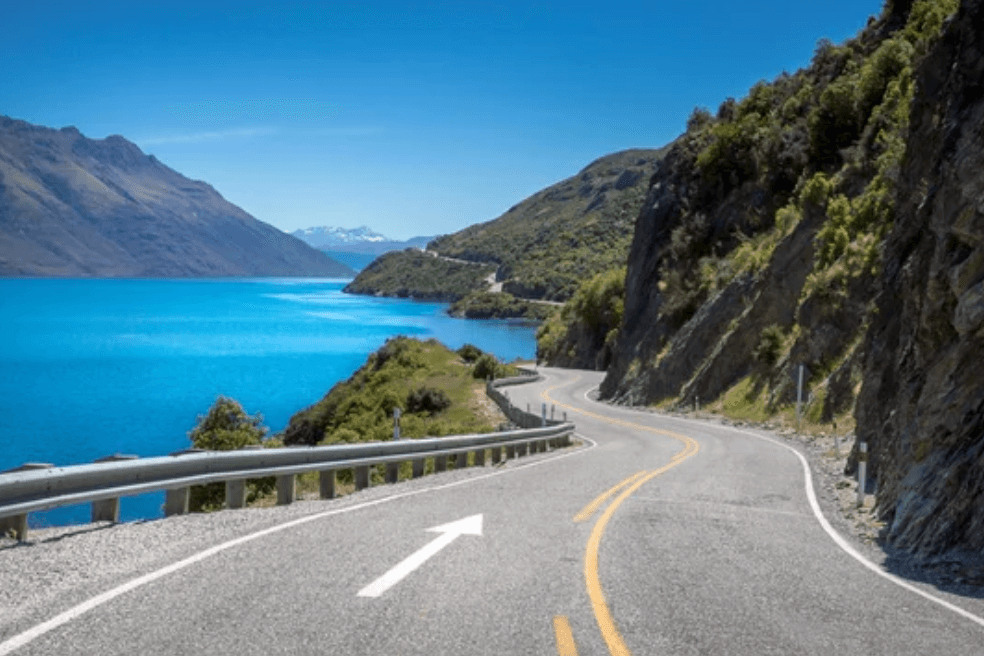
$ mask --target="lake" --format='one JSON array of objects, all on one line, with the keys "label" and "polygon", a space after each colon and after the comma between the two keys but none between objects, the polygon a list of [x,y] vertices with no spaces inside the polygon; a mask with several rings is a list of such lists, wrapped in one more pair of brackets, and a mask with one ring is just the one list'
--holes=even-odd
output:
[{"label": "lake", "polygon": [[[348,281],[315,279],[124,280],[116,279],[0,279],[0,472],[27,462],[48,462],[57,466],[84,463],[115,453],[145,456],[164,455],[191,445],[186,435],[219,394],[237,398],[249,413],[262,413],[271,432],[283,430],[292,414],[320,399],[335,383],[350,376],[388,338],[399,334],[437,339],[455,349],[470,342],[504,360],[535,357],[534,327],[520,322],[460,320],[446,316],[444,304],[346,295],[340,291]],[[121,500],[122,520],[161,517],[162,492]],[[88,505],[31,514],[31,527],[88,522]]]}]

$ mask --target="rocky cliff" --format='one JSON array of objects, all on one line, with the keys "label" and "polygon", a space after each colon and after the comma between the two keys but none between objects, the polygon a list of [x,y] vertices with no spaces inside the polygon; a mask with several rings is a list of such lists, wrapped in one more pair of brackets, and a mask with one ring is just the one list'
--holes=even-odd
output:
[{"label": "rocky cliff", "polygon": [[875,313],[864,349],[863,384],[857,406],[857,435],[870,446],[869,471],[877,482],[880,513],[888,523],[887,538],[900,548],[934,554],[957,548],[984,553],[984,376],[980,375],[984,354],[984,134],[984,45],[980,38],[980,26],[984,24],[984,0],[966,0],[934,48],[918,68],[908,145],[900,176],[897,219],[886,242],[884,274]]},{"label": "rocky cliff", "polygon": [[[541,329],[541,349],[552,363],[609,364],[601,395],[619,403],[692,405],[696,401],[751,416],[771,417],[788,412],[795,399],[796,373],[804,366],[809,421],[816,425],[856,426],[856,437],[870,445],[870,477],[889,544],[924,555],[984,550],[984,384],[977,370],[984,354],[984,88],[984,52],[979,37],[984,0],[917,0],[892,2],[855,37],[841,46],[821,41],[809,68],[756,85],[742,101],[726,100],[715,114],[699,109],[658,166],[637,219],[626,271],[621,325],[601,342],[591,328],[591,304],[565,306],[568,324]],[[586,284],[574,297],[592,298]]]},{"label": "rocky cliff", "polygon": [[293,237],[259,221],[226,200],[207,184],[182,176],[119,135],[100,140],[88,139],[72,127],[55,130],[0,116],[0,276],[210,277],[215,276],[350,276],[353,271]]}]

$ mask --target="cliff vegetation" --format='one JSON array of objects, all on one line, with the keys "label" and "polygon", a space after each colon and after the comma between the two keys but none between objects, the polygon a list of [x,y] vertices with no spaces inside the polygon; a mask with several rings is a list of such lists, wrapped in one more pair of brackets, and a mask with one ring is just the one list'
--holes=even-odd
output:
[{"label": "cliff vegetation", "polygon": [[[726,99],[714,113],[699,107],[656,169],[636,223],[622,286],[614,269],[603,294],[601,278],[585,282],[565,308],[545,323],[539,334],[539,354],[551,363],[608,369],[601,395],[618,403],[691,407],[698,402],[766,419],[790,415],[800,365],[804,366],[808,421],[851,430],[871,447],[869,473],[889,544],[923,554],[984,549],[984,387],[972,371],[984,352],[984,260],[982,98],[984,55],[977,39],[984,15],[981,0],[892,1],[853,38],[839,45],[821,39],[809,67],[754,86],[743,100]],[[612,327],[589,301],[623,291],[620,323]]]}]

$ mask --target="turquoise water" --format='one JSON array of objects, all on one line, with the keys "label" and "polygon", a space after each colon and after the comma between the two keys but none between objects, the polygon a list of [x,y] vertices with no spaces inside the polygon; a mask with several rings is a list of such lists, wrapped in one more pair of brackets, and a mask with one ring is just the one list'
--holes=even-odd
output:
[{"label": "turquoise water", "polygon": [[[535,356],[534,328],[520,323],[466,321],[445,316],[443,304],[354,296],[340,293],[346,281],[301,279],[169,280],[103,280],[1,279],[0,284],[0,471],[31,461],[63,465],[83,463],[116,453],[144,456],[162,455],[190,446],[186,435],[219,394],[234,397],[251,413],[261,412],[272,433],[284,428],[292,414],[321,398],[334,383],[346,378],[389,337],[399,334],[437,339],[455,349],[468,341],[506,360]],[[121,515],[124,520],[160,517],[163,492],[122,499]],[[84,506],[35,513],[29,520],[35,527],[88,521],[89,508]]]}]

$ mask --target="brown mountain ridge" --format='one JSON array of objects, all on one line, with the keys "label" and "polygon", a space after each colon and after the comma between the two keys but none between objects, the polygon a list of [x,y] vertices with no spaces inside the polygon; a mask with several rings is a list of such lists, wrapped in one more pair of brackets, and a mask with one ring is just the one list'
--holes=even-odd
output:
[{"label": "brown mountain ridge", "polygon": [[55,130],[0,115],[0,276],[94,277],[350,276],[355,272],[294,237],[260,221],[228,201],[206,183],[186,178],[119,135],[90,140],[73,127]]}]

